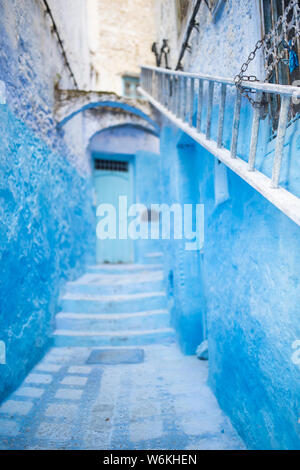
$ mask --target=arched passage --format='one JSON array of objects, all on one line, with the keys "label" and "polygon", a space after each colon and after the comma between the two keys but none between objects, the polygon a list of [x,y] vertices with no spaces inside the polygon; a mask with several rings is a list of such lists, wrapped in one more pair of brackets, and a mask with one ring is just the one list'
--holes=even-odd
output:
[{"label": "arched passage", "polygon": [[[146,214],[152,203],[160,203],[160,190],[157,178],[160,163],[159,158],[159,139],[156,133],[142,126],[129,124],[124,124],[107,128],[95,133],[90,140],[88,147],[92,162],[96,204],[111,204],[115,206],[115,213],[120,216],[119,197],[126,197],[127,211],[132,203],[144,204]],[[97,240],[97,259],[98,263],[109,262],[128,262],[139,261],[143,262],[149,253],[158,251],[158,240],[120,240],[117,232],[117,240]],[[148,225],[148,218],[144,221]],[[97,220],[98,225],[101,219]]]},{"label": "arched passage", "polygon": [[56,119],[60,128],[64,126],[69,121],[79,114],[92,109],[103,108],[106,112],[125,113],[137,117],[149,124],[157,133],[159,129],[153,115],[153,110],[149,104],[149,103],[143,100],[134,100],[121,97],[113,93],[95,92],[88,92],[76,90],[56,90],[56,102],[55,111]]},{"label": "arched passage", "polygon": [[[160,187],[157,180],[159,172],[159,127],[155,120],[154,112],[149,103],[143,100],[133,100],[120,97],[112,93],[102,93],[61,90],[57,91],[56,120],[61,131],[70,130],[67,134],[72,136],[69,142],[70,147],[74,149],[74,153],[78,154],[78,149],[82,148],[82,161],[87,161],[86,152],[90,156],[89,161],[95,189],[95,209],[102,204],[111,204],[119,221],[119,196],[126,196],[128,206],[136,202],[144,205],[146,215],[151,204],[160,202]],[[139,240],[135,241],[120,239],[117,226],[114,240],[109,239],[101,240],[97,237],[96,248],[96,258],[98,263],[109,262],[113,263],[143,261],[147,251],[159,251],[156,246],[158,241],[146,240]],[[77,120],[82,131],[81,144],[77,135],[71,132],[73,120]],[[100,223],[98,217],[97,228]]]}]

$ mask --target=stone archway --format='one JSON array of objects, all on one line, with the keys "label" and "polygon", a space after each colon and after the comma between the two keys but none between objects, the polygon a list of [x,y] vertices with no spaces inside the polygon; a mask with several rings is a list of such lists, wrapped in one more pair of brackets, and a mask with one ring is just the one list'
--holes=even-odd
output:
[{"label": "stone archway", "polygon": [[154,117],[154,111],[150,104],[144,100],[136,100],[120,97],[114,93],[100,92],[89,92],[78,90],[61,90],[57,89],[55,93],[55,115],[59,128],[63,127],[68,122],[80,113],[90,111],[90,110],[101,109],[107,113],[121,115],[129,115],[146,123],[156,131],[157,133],[159,129]]}]

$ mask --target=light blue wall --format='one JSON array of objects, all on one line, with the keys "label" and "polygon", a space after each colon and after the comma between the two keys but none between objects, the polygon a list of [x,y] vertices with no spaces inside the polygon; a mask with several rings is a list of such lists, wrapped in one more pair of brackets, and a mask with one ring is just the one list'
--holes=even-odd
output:
[{"label": "light blue wall", "polygon": [[[164,119],[161,134],[162,184],[164,200],[176,201],[185,194],[192,200],[205,204],[205,240],[203,253],[199,255],[199,273],[194,276],[192,263],[186,262],[187,256],[178,244],[171,243],[165,251],[166,273],[170,275],[169,301],[172,306],[173,319],[183,351],[193,352],[197,341],[203,336],[203,324],[207,321],[210,372],[209,381],[222,407],[229,416],[248,447],[254,449],[300,449],[299,409],[300,393],[299,366],[292,361],[292,343],[300,338],[299,306],[300,296],[300,228],[296,225],[235,174],[216,163],[215,158]],[[185,54],[185,71],[233,78],[261,36],[259,0],[226,0],[214,22],[210,18],[204,1],[198,15],[200,33],[194,30],[190,39],[193,52]],[[287,132],[281,178],[281,183],[299,197],[299,119]],[[269,122],[267,117],[261,124],[256,167],[270,177],[274,154],[274,140],[269,141]],[[238,156],[248,159],[252,110],[243,100],[238,147]],[[232,123],[234,90],[228,89],[223,144],[229,150]],[[264,79],[261,52],[250,65],[248,72]],[[218,87],[216,87],[211,137],[216,138],[218,105]],[[163,17],[161,27],[168,24],[168,17]],[[187,294],[196,298],[192,306]],[[205,131],[205,110],[203,116],[202,131]],[[184,309],[183,298],[190,308]],[[230,195],[226,199],[227,188]]]},{"label": "light blue wall", "polygon": [[[92,209],[92,191],[91,178],[81,170],[76,156],[70,152],[64,141],[64,134],[57,131],[53,117],[55,70],[64,66],[55,38],[43,24],[45,20],[41,9],[36,6],[36,2],[16,5],[11,2],[0,1],[0,80],[5,81],[7,92],[7,104],[0,106],[0,331],[0,340],[6,343],[6,365],[0,365],[0,400],[19,384],[29,370],[38,360],[48,346],[53,328],[53,321],[57,308],[57,301],[59,290],[66,280],[73,279],[81,273],[86,262],[91,262],[91,250],[94,246],[94,215]],[[65,77],[66,85],[72,86],[70,79]],[[47,68],[42,61],[48,55]],[[26,14],[32,15],[31,22]],[[31,26],[33,17],[35,27]]]},{"label": "light blue wall", "polygon": [[[196,348],[204,338],[205,328],[205,298],[203,290],[202,273],[202,254],[198,251],[185,251],[185,240],[174,240],[163,241],[165,277],[168,281],[169,304],[172,316],[172,322],[176,330],[178,339],[183,351],[188,354],[194,354]],[[161,177],[162,199],[164,203],[171,205],[175,203],[188,204],[199,202],[199,190],[197,178],[195,178],[195,156],[193,152],[193,143],[182,139],[182,133],[168,126],[163,126],[161,138]]]}]

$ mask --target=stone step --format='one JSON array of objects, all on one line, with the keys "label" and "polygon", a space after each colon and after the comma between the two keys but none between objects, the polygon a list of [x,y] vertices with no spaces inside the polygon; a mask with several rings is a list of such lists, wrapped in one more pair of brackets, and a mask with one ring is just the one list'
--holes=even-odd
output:
[{"label": "stone step", "polygon": [[137,273],[143,271],[149,271],[158,270],[162,272],[163,268],[162,264],[142,264],[138,265],[134,264],[103,264],[101,265],[95,265],[87,267],[86,272],[91,273],[100,273],[107,274],[111,273],[115,274],[119,273],[122,274]]},{"label": "stone step", "polygon": [[103,314],[71,313],[60,313],[56,315],[56,328],[59,330],[71,330],[78,331],[80,330],[98,332],[112,331],[135,330],[152,330],[170,327],[170,321],[169,312],[166,310],[155,310],[153,311],[125,314]]},{"label": "stone step", "polygon": [[132,313],[136,312],[163,309],[167,307],[167,299],[164,291],[157,292],[149,292],[136,294],[118,295],[99,295],[72,293],[68,293],[63,296],[60,301],[61,311],[73,313],[96,313],[100,314],[107,313]]},{"label": "stone step", "polygon": [[175,337],[174,330],[170,328],[160,328],[162,329],[135,331],[126,331],[120,332],[110,331],[99,333],[88,331],[56,330],[54,334],[54,346],[59,347],[90,347],[113,346],[129,346],[170,343],[175,341]]},{"label": "stone step", "polygon": [[102,295],[125,294],[132,294],[146,292],[158,292],[164,290],[163,271],[141,271],[140,273],[120,274],[108,274],[90,273],[83,276],[76,281],[67,283],[65,287],[65,293],[96,294]]},{"label": "stone step", "polygon": [[161,262],[163,258],[163,253],[161,252],[152,252],[154,253],[149,253],[145,255],[144,260],[147,265],[157,264]]}]

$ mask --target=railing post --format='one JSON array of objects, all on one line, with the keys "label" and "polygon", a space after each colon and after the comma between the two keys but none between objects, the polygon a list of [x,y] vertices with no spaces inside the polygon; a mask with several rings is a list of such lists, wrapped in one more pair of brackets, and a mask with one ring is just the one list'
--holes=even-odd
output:
[{"label": "railing post", "polygon": [[[255,167],[255,163],[257,148],[259,130],[260,120],[260,110],[258,106],[254,107],[252,126],[251,137],[249,154],[248,167],[249,171],[254,171]],[[256,101],[259,102],[261,101],[261,93],[256,93]]]},{"label": "railing post", "polygon": [[199,132],[201,132],[201,121],[202,115],[203,97],[203,80],[201,79],[199,79],[198,93],[197,108],[197,124],[196,124],[198,133]]},{"label": "railing post", "polygon": [[187,100],[187,91],[188,81],[187,77],[183,77],[183,92],[182,109],[182,116],[181,116],[183,121],[185,121],[186,116]]},{"label": "railing post", "polygon": [[182,81],[182,77],[178,75],[178,81],[177,85],[178,89],[177,106],[177,110],[176,114],[179,119],[181,116],[181,110],[182,92],[182,86],[183,82]]},{"label": "railing post", "polygon": [[169,108],[169,104],[170,94],[169,96],[170,91],[169,74],[166,73],[164,74],[165,78],[165,105],[167,109]]},{"label": "railing post", "polygon": [[159,72],[159,101],[162,105],[163,103],[163,79],[162,74],[163,73]]},{"label": "railing post", "polygon": [[190,99],[189,122],[189,123],[192,128],[193,123],[193,119],[194,101],[194,78],[191,78],[190,83]]},{"label": "railing post", "polygon": [[168,74],[166,75],[167,85],[167,92],[166,105],[168,110],[169,110],[171,97],[170,96],[170,75]]},{"label": "railing post", "polygon": [[173,76],[169,74],[168,77],[168,108],[171,112],[172,111],[174,99],[173,79]]},{"label": "railing post", "polygon": [[214,82],[213,81],[209,81],[208,100],[207,119],[206,138],[208,140],[210,140],[211,134],[212,111],[213,105],[214,84]]},{"label": "railing post", "polygon": [[172,75],[172,104],[171,108],[174,115],[175,114],[176,116],[176,112],[177,96],[177,91],[176,80],[176,76],[174,75]]},{"label": "railing post", "polygon": [[240,121],[241,101],[242,96],[239,90],[237,90],[236,93],[236,97],[234,115],[232,134],[231,149],[231,156],[232,158],[236,158],[237,154],[237,149],[238,137]]},{"label": "railing post", "polygon": [[223,132],[224,124],[225,109],[226,97],[226,84],[222,84],[221,86],[220,99],[219,117],[218,124],[218,134],[217,147],[220,148],[222,147]]},{"label": "railing post", "polygon": [[281,96],[281,105],[279,121],[277,135],[276,143],[274,160],[273,164],[272,179],[272,188],[278,188],[279,184],[280,173],[282,160],[283,155],[284,143],[286,132],[290,102],[290,97],[286,96]]},{"label": "railing post", "polygon": [[147,72],[147,76],[146,81],[147,91],[149,94],[150,87],[151,85],[150,84],[151,76],[148,70]]}]

